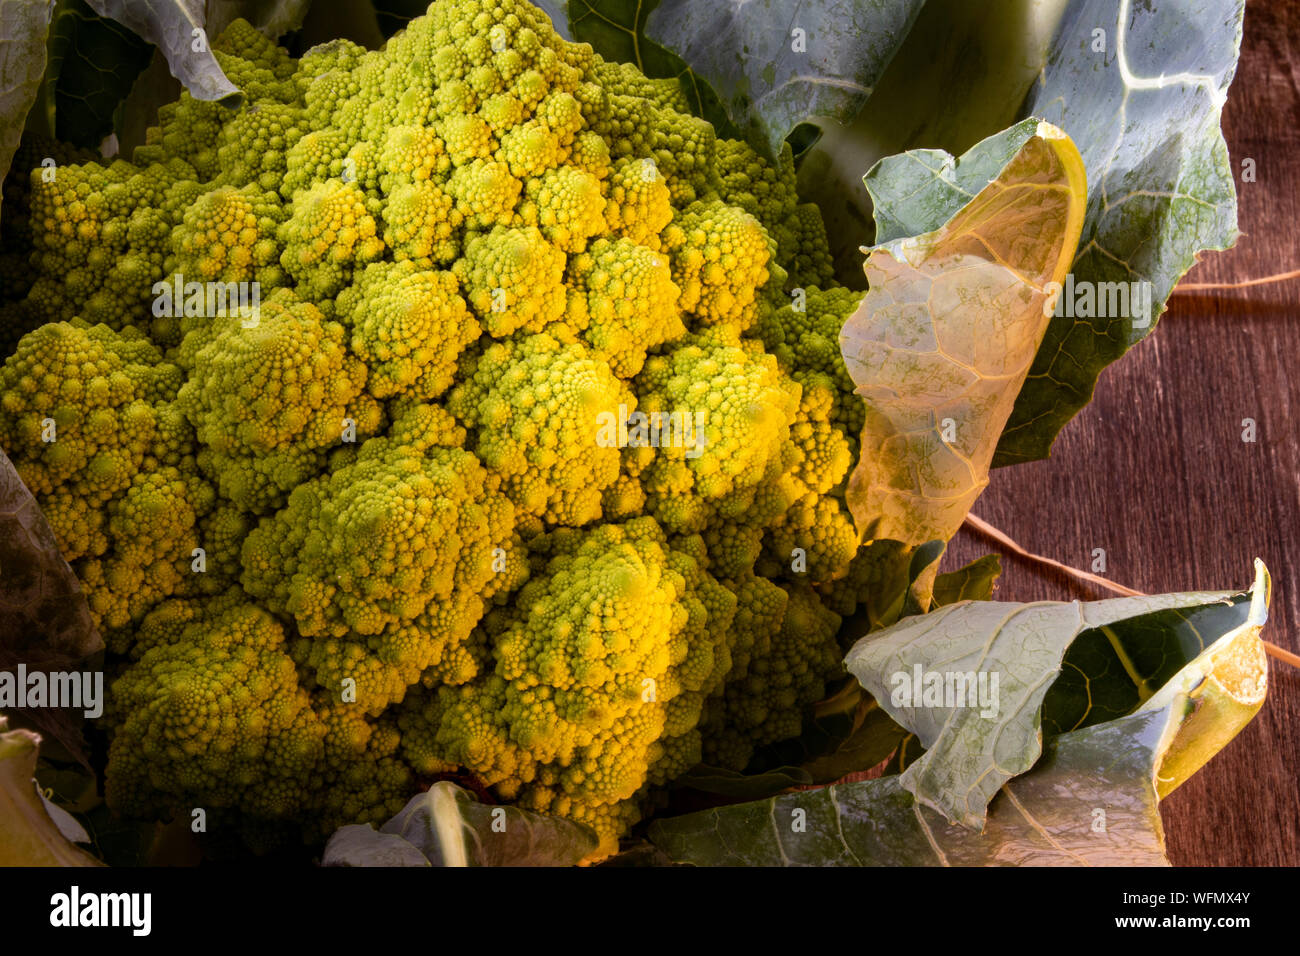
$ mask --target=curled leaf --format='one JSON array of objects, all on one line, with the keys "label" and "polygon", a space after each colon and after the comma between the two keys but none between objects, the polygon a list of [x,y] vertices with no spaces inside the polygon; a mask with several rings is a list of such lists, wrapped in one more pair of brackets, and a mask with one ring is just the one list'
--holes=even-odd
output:
[{"label": "curled leaf", "polygon": [[1241,729],[1262,703],[1267,674],[1258,635],[1267,614],[1268,574],[1260,562],[1251,592],[1199,592],[1072,603],[965,602],[947,606],[864,637],[849,652],[845,664],[898,723],[915,734],[926,749],[899,777],[903,788],[950,821],[974,828],[983,826],[986,807],[1004,783],[1033,766],[1041,753],[1044,728],[1071,732],[1139,709],[1165,706],[1173,696],[1203,701],[1207,716],[1191,726],[1196,742],[1181,744],[1173,752],[1186,754],[1167,774],[1184,779]]},{"label": "curled leaf", "polygon": [[205,25],[205,12],[202,0],[86,0],[99,16],[112,18],[159,48],[166,58],[172,73],[186,88],[195,99],[218,102],[233,108],[242,102],[243,94],[225,75],[210,47],[216,35],[208,36]]},{"label": "curled leaf", "polygon": [[[840,342],[846,366],[867,407],[859,459],[849,479],[846,500],[864,539],[886,538],[913,546],[932,539],[949,540],[988,481],[988,470],[996,445],[1047,324],[1050,283],[1061,281],[1074,254],[1084,214],[1085,181],[1079,154],[1065,134],[1049,124],[1029,120],[972,148],[958,163],[983,168],[1001,162],[1000,173],[937,228],[922,234],[896,237],[871,250],[864,267],[871,289],[843,326]],[[927,202],[906,221],[911,225],[926,223],[947,213],[949,205]],[[925,174],[941,181],[954,177],[941,162]]]},{"label": "curled leaf", "polygon": [[[1030,769],[1003,782],[986,809],[982,829],[963,826],[928,805],[909,786],[907,770],[877,779],[837,785],[657,820],[649,827],[648,838],[672,862],[703,866],[1030,865],[1167,865],[1158,801],[1246,723],[1262,703],[1267,667],[1258,635],[1267,611],[1269,584],[1266,570],[1257,561],[1255,586],[1247,594],[1166,595],[1156,600],[1162,609],[1088,631],[1111,642],[1113,663],[1128,662],[1128,679],[1143,701],[1130,712],[1111,719],[1099,708],[1079,714],[1076,727],[1048,738]],[[873,636],[893,636],[917,621],[948,616],[958,644],[972,608],[1000,606],[962,602]],[[1072,703],[1070,685],[1049,689],[1043,711],[1067,712]],[[926,757],[910,734],[899,747],[899,765],[910,770]],[[914,640],[909,643],[947,664],[954,647]],[[1051,629],[1046,621],[1044,629],[1026,629],[1018,652],[1030,651]],[[1087,617],[1102,606],[1152,598],[1057,606]],[[1120,675],[1099,671],[1094,675],[1102,689],[1121,680]],[[1105,660],[1076,656],[1073,666],[1095,667]],[[976,626],[967,638],[973,645],[983,634]]]}]

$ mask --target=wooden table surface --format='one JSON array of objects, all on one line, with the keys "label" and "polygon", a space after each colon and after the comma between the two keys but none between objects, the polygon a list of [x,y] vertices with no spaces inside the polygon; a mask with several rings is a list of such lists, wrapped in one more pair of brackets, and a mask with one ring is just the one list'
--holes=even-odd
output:
[{"label": "wooden table surface", "polygon": [[[1049,460],[997,470],[973,512],[1034,552],[1087,571],[1094,548],[1105,548],[1108,578],[1145,592],[1247,588],[1253,579],[1252,559],[1263,558],[1275,585],[1265,638],[1294,652],[1300,647],[1300,279],[1241,291],[1176,294],[1154,333],[1102,375],[1094,401],[1063,431]],[[1300,1],[1248,0],[1240,65],[1225,108],[1223,126],[1238,184],[1241,240],[1227,253],[1205,253],[1184,282],[1232,282],[1300,269]],[[1269,693],[1263,709],[1233,742],[1161,805],[1170,859],[1176,865],[1300,865],[1300,671],[1270,658]],[[996,596],[1000,600],[1096,600],[1114,595],[1006,554]],[[953,541],[941,567],[946,571],[999,547],[967,527]],[[1243,418],[1257,422],[1257,442],[1242,441]],[[1242,182],[1242,160],[1254,159],[1256,182]]]}]

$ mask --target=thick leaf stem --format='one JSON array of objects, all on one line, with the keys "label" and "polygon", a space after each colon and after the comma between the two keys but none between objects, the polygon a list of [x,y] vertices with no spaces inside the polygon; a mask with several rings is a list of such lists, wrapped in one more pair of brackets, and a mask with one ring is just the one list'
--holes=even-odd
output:
[{"label": "thick leaf stem", "polygon": [[1243,281],[1234,283],[1186,283],[1178,285],[1174,290],[1174,294],[1182,294],[1207,291],[1230,290],[1245,288],[1300,278],[1300,268],[1291,271]]}]

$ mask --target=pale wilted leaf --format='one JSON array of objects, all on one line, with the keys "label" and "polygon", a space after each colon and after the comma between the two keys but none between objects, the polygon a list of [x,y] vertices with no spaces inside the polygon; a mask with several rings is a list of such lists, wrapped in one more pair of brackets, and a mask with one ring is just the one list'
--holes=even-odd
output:
[{"label": "pale wilted leaf", "polygon": [[[1052,715],[1048,730],[1081,728],[1159,702],[1157,690],[1171,685],[1186,693],[1200,687],[1200,677],[1187,682],[1184,672],[1211,673],[1221,662],[1220,653],[1231,645],[1244,663],[1235,669],[1250,686],[1236,695],[1243,703],[1241,713],[1206,734],[1220,747],[1252,717],[1264,698],[1265,672],[1255,673],[1264,652],[1257,636],[1267,614],[1268,576],[1261,563],[1251,592],[1196,592],[1084,602],[961,602],[909,619],[860,639],[846,656],[846,666],[899,724],[916,734],[926,751],[901,774],[902,787],[952,822],[979,828],[986,808],[1004,782],[1032,767],[1041,753],[1045,714]],[[1076,641],[1089,651],[1062,664]],[[1080,700],[1079,673],[1087,677],[1087,703]],[[1127,699],[1127,708],[1114,708],[1113,701]],[[1233,644],[1245,634],[1247,646]],[[1127,697],[1112,686],[1124,685]]]},{"label": "pale wilted leaf", "polygon": [[[839,339],[846,366],[867,407],[860,454],[845,497],[864,540],[883,538],[914,545],[933,539],[949,540],[986,484],[994,449],[1048,322],[1049,283],[1060,281],[1073,257],[1083,219],[1086,189],[1080,156],[1067,136],[1051,125],[1030,120],[977,145],[956,163],[983,170],[1000,164],[1000,173],[945,220],[950,204],[922,199],[914,216],[894,218],[911,229],[937,219],[943,224],[923,233],[897,236],[871,250],[864,267],[871,289],[844,325]],[[958,180],[954,172],[927,153],[918,164],[927,182]]]}]

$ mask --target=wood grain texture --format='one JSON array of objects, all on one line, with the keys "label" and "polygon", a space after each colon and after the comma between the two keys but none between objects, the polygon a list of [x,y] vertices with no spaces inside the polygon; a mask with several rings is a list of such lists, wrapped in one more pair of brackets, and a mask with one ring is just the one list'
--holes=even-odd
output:
[{"label": "wood grain texture", "polygon": [[[1105,548],[1108,577],[1146,592],[1248,587],[1252,579],[1252,558],[1262,557],[1273,575],[1274,595],[1265,637],[1285,648],[1300,652],[1300,373],[1300,280],[1238,291],[1176,295],[1154,333],[1102,376],[1093,402],[1062,433],[1049,460],[998,470],[973,511],[1031,551],[1089,570],[1094,548]],[[1237,176],[1242,237],[1229,253],[1207,253],[1187,277],[1187,282],[1233,282],[1300,268],[1300,4],[1289,0],[1248,0],[1241,62],[1225,108],[1224,130]],[[1300,865],[1300,671],[1271,659],[1269,696],[1260,714],[1229,746],[1162,805],[1170,860],[1176,865]],[[1094,600],[1112,595],[1013,557],[1006,557],[996,596],[1002,600]],[[965,528],[952,543],[941,567],[949,571],[997,547]],[[1243,418],[1257,422],[1257,442],[1242,442]],[[1256,182],[1241,182],[1242,159],[1255,160]]]}]

